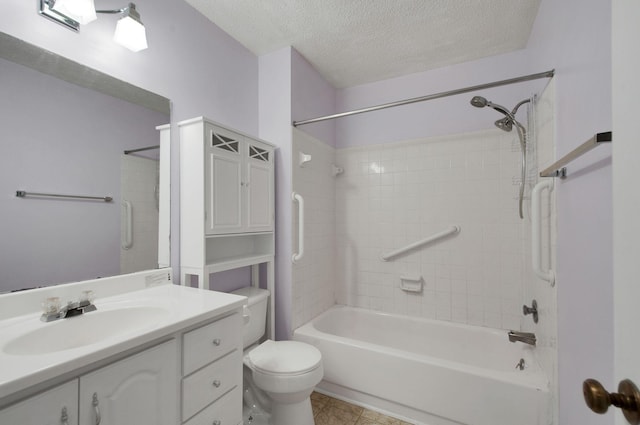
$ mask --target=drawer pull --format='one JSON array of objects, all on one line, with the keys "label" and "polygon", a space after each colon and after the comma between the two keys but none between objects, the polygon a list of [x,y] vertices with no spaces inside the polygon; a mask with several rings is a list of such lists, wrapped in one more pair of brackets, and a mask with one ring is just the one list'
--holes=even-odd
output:
[{"label": "drawer pull", "polygon": [[214,346],[220,346],[221,342],[221,341],[222,340],[217,338],[212,341]]},{"label": "drawer pull", "polygon": [[213,386],[217,388],[219,388],[221,385],[221,381],[217,380],[214,380],[213,382]]},{"label": "drawer pull", "polygon": [[219,420],[214,420],[212,424],[213,425],[221,425],[222,422]]},{"label": "drawer pull", "polygon": [[67,408],[65,407],[62,408],[60,423],[61,422],[62,425],[68,425],[68,415]]},{"label": "drawer pull", "polygon": [[97,393],[93,393],[92,402],[93,408],[94,406],[95,420],[95,425],[100,425],[101,421],[101,415],[99,407],[99,402]]}]

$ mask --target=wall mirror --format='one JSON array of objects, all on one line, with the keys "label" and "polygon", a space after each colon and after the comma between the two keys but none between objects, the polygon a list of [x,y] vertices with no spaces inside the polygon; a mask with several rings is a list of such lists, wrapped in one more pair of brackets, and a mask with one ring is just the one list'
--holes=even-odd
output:
[{"label": "wall mirror", "polygon": [[[5,292],[110,276],[137,271],[169,266],[169,155],[168,136],[161,138],[159,127],[167,129],[170,122],[170,100],[7,35],[0,32],[0,136],[2,140],[0,160],[0,204],[1,218],[0,292]],[[37,195],[86,195],[97,199]]]}]

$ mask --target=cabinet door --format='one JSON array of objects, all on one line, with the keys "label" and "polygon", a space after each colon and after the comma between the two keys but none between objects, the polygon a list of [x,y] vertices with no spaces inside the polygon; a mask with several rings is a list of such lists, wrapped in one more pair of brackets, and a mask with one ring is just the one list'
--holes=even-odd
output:
[{"label": "cabinet door", "polygon": [[27,425],[31,424],[44,425],[78,425],[78,399],[77,395],[78,387],[78,381],[74,380],[69,382],[15,404],[4,409],[0,410],[0,424],[14,425]]},{"label": "cabinet door", "polygon": [[207,157],[205,190],[206,202],[206,234],[237,233],[243,231],[242,212],[242,189],[245,183],[243,179],[242,154],[244,149],[242,137],[232,132],[210,126],[207,126],[207,144],[206,153]]},{"label": "cabinet door", "polygon": [[88,374],[80,378],[80,399],[79,415],[81,424],[120,425],[126,424],[145,425],[174,425],[178,423],[178,409],[179,397],[177,361],[177,342],[172,340],[127,358]]},{"label": "cabinet door", "polygon": [[273,214],[274,191],[273,188],[273,152],[263,147],[256,143],[248,142],[247,175],[246,220],[248,232],[272,231],[274,219]]}]

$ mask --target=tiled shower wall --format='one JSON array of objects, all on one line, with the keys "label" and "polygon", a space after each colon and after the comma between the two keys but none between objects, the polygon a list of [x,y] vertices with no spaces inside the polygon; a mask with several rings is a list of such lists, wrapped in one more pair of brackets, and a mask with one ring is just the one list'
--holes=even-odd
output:
[{"label": "tiled shower wall", "polygon": [[[495,130],[338,150],[336,162],[346,170],[337,178],[336,195],[337,280],[336,293],[338,303],[398,314],[424,317],[490,327],[519,329],[522,317],[523,284],[525,277],[525,223],[518,216],[517,202],[520,156],[517,134]],[[461,227],[460,233],[397,257],[387,262],[381,260],[381,255],[447,229],[453,225]],[[399,287],[402,275],[420,275],[425,285],[420,293],[405,292]]]},{"label": "tiled shower wall", "polygon": [[[305,256],[293,266],[292,309],[293,307],[292,324],[294,329],[315,317],[335,303],[335,221],[335,178],[332,174],[332,167],[335,163],[335,149],[298,130],[293,129],[293,157],[292,164],[293,190],[303,196],[305,205]],[[298,252],[298,205],[294,205],[293,216],[293,251]],[[312,156],[310,161],[300,167],[299,152]]]},{"label": "tiled shower wall", "polygon": [[[304,196],[306,205],[306,254],[304,259],[293,266],[293,329],[301,325],[336,303],[386,312],[444,320],[503,329],[524,329],[536,332],[543,346],[550,347],[542,355],[547,368],[554,368],[556,332],[555,291],[533,277],[531,266],[530,192],[537,179],[537,171],[553,157],[553,85],[537,101],[537,114],[530,132],[535,141],[535,148],[528,150],[529,162],[523,221],[518,216],[518,194],[520,175],[520,147],[516,132],[506,133],[497,129],[457,135],[337,150],[294,129],[293,188]],[[381,255],[446,229],[453,225],[461,227],[460,233],[387,261],[381,261]],[[543,312],[541,326],[533,328],[531,318],[522,316],[522,306],[536,296]],[[400,276],[421,276],[424,289],[419,293],[404,292],[400,287]],[[553,213],[548,219],[551,225],[544,241],[554,246],[555,218]],[[298,162],[299,151],[312,155],[312,160],[301,168]],[[294,252],[297,248],[297,205],[294,209]],[[345,170],[334,177],[331,170],[335,163]]]},{"label": "tiled shower wall", "polygon": [[[121,273],[128,273],[148,269],[158,268],[158,213],[159,161],[147,158],[122,154],[121,159],[121,201],[131,201],[133,211],[132,242],[131,248],[127,249],[120,248]],[[121,205],[121,241],[124,241],[125,224],[124,209]]]}]

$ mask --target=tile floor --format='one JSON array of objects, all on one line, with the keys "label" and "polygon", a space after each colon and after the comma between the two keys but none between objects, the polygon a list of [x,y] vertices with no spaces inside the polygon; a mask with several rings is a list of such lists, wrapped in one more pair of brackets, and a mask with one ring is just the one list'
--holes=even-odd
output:
[{"label": "tile floor", "polygon": [[315,423],[315,425],[412,425],[410,423],[375,412],[319,393],[315,392],[311,394],[311,400]]}]

